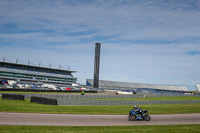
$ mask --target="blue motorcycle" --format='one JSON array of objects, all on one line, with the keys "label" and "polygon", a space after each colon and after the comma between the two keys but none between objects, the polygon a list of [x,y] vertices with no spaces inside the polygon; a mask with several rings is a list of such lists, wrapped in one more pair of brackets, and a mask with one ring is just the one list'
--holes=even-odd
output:
[{"label": "blue motorcycle", "polygon": [[138,111],[134,111],[132,109],[129,113],[129,117],[128,117],[130,121],[142,120],[149,121],[150,121],[151,118],[149,114],[147,114],[148,112],[148,110],[143,110],[145,111],[140,110],[140,114]]}]

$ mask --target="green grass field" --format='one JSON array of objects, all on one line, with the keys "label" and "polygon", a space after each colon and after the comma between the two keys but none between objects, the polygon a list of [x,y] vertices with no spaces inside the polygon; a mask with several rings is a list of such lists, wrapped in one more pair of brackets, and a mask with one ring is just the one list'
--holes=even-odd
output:
[{"label": "green grass field", "polygon": [[157,125],[137,126],[0,126],[0,133],[17,133],[21,132],[26,133],[128,133],[126,132],[135,133],[156,133],[154,132],[161,133],[199,133],[200,131],[200,124],[194,125],[196,124],[192,125]]},{"label": "green grass field", "polygon": [[[82,106],[64,106],[46,105],[34,103],[30,103],[30,100],[20,101],[8,100],[4,100],[0,99],[0,112],[15,112],[34,113],[47,113],[66,114],[128,114],[129,110],[133,108],[133,105],[100,105]],[[191,104],[161,104],[141,105],[137,105],[144,110],[149,110],[150,115],[151,114],[169,114],[188,113],[200,113],[200,103],[195,103]]]}]

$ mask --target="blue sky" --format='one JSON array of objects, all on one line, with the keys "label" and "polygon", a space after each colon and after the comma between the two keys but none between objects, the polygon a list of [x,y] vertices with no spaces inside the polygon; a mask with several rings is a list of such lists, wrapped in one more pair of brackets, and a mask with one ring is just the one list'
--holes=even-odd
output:
[{"label": "blue sky", "polygon": [[96,42],[101,42],[100,80],[105,80],[126,82],[141,83],[171,85],[185,85],[191,90],[196,90],[195,84],[200,82],[200,0],[175,0],[171,1],[165,0],[132,0],[0,0],[0,60],[2,61],[5,55],[7,62],[15,62],[17,57],[20,64],[27,64],[29,59],[32,65],[39,65],[40,61],[43,67],[48,67],[51,61],[52,68],[58,68],[60,64],[62,69],[67,69],[69,65],[69,68],[78,72],[73,75],[78,78],[78,83],[85,84],[87,78],[92,79],[94,70],[94,51]]}]

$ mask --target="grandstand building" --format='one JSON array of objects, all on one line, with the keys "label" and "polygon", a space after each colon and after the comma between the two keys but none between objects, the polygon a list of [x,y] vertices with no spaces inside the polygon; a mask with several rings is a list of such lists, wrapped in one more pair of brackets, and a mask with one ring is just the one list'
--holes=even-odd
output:
[{"label": "grandstand building", "polygon": [[[120,82],[112,81],[108,81],[100,80],[99,83],[99,88],[103,89],[118,90],[130,91],[142,93],[183,93],[188,92],[188,90],[186,86],[181,86],[165,85],[158,85],[150,84],[134,83]],[[88,86],[92,86],[93,84],[93,80],[91,79],[86,79],[86,85]]]},{"label": "grandstand building", "polygon": [[77,81],[77,78],[76,78],[71,74],[77,71],[63,70],[59,69],[42,67],[27,65],[13,63],[3,62],[0,61],[0,83],[5,82],[8,80],[10,80],[23,83],[33,84],[43,84],[43,83],[56,85],[58,86],[71,85]]}]

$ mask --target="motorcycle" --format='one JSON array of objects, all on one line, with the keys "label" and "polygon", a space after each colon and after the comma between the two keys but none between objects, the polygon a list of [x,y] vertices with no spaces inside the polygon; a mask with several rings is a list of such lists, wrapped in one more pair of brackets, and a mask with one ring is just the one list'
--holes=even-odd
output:
[{"label": "motorcycle", "polygon": [[[149,114],[147,114],[148,112],[148,110],[144,110],[143,112],[142,109],[140,113],[139,113],[136,111],[131,110],[129,113],[129,117],[128,117],[130,121],[142,120],[149,121],[150,121],[151,118]],[[138,118],[140,119],[137,119]]]}]

